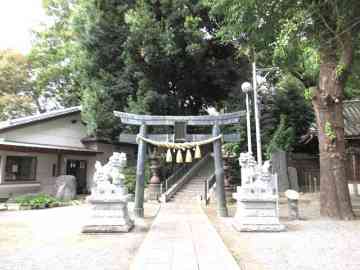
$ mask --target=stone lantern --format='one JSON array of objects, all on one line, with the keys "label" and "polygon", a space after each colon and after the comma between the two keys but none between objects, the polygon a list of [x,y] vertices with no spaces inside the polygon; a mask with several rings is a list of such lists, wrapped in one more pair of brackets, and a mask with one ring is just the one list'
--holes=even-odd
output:
[{"label": "stone lantern", "polygon": [[160,161],[160,157],[157,152],[156,150],[150,155],[149,156],[150,166],[151,176],[149,180],[148,191],[148,199],[151,200],[158,200],[161,194],[161,171],[160,173],[161,168]]}]

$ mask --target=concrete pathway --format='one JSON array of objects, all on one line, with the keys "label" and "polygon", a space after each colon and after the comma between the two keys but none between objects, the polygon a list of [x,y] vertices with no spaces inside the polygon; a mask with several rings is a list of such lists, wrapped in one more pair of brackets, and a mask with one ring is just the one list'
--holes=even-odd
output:
[{"label": "concrete pathway", "polygon": [[[148,231],[149,224],[157,213],[159,205],[146,203],[145,208],[146,217],[140,224],[136,222],[136,226],[130,233],[116,234],[81,234],[81,228],[89,214],[88,205],[74,206],[37,210],[21,211],[0,211],[0,270],[129,270],[131,262],[144,239]],[[129,207],[130,215],[132,215],[132,203]]]},{"label": "concrete pathway", "polygon": [[186,270],[239,270],[237,263],[225,246],[220,237],[203,212],[198,205],[181,205],[174,203],[162,204],[160,211],[157,216],[136,257],[132,266],[131,270]]}]

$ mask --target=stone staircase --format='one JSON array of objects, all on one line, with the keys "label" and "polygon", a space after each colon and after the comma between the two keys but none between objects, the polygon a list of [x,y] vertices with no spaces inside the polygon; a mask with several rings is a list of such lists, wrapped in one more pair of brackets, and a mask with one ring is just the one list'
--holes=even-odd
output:
[{"label": "stone staircase", "polygon": [[174,195],[171,200],[172,202],[181,203],[193,203],[198,201],[200,197],[204,195],[205,182],[214,172],[214,161],[211,157],[207,162],[203,164],[184,186],[178,191]]}]

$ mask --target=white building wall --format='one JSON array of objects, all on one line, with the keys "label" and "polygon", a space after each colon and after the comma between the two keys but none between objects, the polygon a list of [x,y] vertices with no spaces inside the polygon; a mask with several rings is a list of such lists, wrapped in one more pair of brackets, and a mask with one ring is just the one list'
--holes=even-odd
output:
[{"label": "white building wall", "polygon": [[66,164],[67,160],[83,160],[87,161],[87,170],[86,175],[87,189],[90,191],[92,184],[93,175],[95,171],[94,167],[95,169],[96,156],[87,156],[77,155],[73,155],[65,154],[67,155],[63,155],[62,165],[61,167],[62,169],[61,174],[65,174],[66,172]]},{"label": "white building wall", "polygon": [[[59,166],[57,165],[58,158],[57,154],[32,153],[9,151],[4,151],[0,150],[1,163],[0,164],[0,195],[10,193],[17,194],[42,191],[47,193],[51,193],[55,192],[55,180],[57,178],[52,175],[53,171],[53,165]],[[5,171],[6,157],[8,156],[33,156],[37,157],[36,174],[36,181],[20,182],[5,182]],[[71,159],[76,160],[86,160],[87,164],[87,187],[89,191],[92,185],[92,180],[94,172],[94,167],[96,159],[96,156],[72,155],[64,154],[61,158],[61,174],[66,174],[66,162]]]},{"label": "white building wall", "polygon": [[0,137],[10,141],[22,142],[40,144],[47,144],[63,146],[78,147],[85,147],[81,142],[82,138],[86,137],[86,127],[81,121],[80,113],[76,113],[76,114],[65,116],[59,118],[20,127],[12,129],[6,130],[0,133]]},{"label": "white building wall", "polygon": [[[3,193],[24,193],[40,191],[40,189],[51,190],[55,183],[55,177],[52,177],[53,165],[58,166],[58,157],[57,153],[51,154],[40,153],[36,152],[32,153],[0,150],[0,195]],[[87,136],[86,127],[81,121],[80,112],[69,115],[23,126],[18,127],[0,132],[0,138],[10,141],[48,145],[75,147],[86,148],[80,140]],[[117,146],[110,144],[98,143],[95,150],[101,152],[95,155],[77,155],[61,154],[60,167],[61,174],[66,174],[66,161],[70,159],[87,161],[87,187],[90,192],[92,184],[93,175],[95,171],[95,161],[98,160],[104,165],[113,152],[127,152],[129,167],[136,159],[134,147],[125,145]],[[5,172],[6,156],[37,156],[37,166],[36,175],[37,181],[20,183],[12,182],[4,182]]]},{"label": "white building wall", "polygon": [[[33,192],[38,192],[42,188],[47,188],[51,187],[54,183],[55,178],[52,175],[52,166],[57,163],[57,154],[30,153],[24,152],[4,151],[0,151],[1,161],[0,170],[0,194],[10,194],[8,193],[17,194]],[[5,173],[6,157],[8,156],[32,156],[37,157],[36,172],[36,181],[16,182],[5,182]]]}]

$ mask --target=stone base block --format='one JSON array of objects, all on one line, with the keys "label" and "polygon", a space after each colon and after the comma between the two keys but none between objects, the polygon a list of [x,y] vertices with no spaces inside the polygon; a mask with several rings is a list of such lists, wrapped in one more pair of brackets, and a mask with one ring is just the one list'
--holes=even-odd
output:
[{"label": "stone base block", "polygon": [[233,186],[227,186],[229,187],[225,187],[225,192],[226,200],[227,202],[231,202],[235,200],[232,196],[232,195],[235,191],[235,187]]},{"label": "stone base block", "polygon": [[130,218],[128,214],[127,201],[118,200],[114,199],[102,200],[98,198],[91,198],[87,201],[90,201],[92,208],[90,218],[86,222],[82,229],[82,233],[110,233],[129,232],[134,226],[134,222]]},{"label": "stone base block", "polygon": [[279,222],[279,216],[277,206],[277,202],[276,198],[260,199],[262,198],[244,198],[237,201],[237,211],[234,220],[233,224],[236,230],[246,232],[279,232],[283,231],[287,228]]},{"label": "stone base block", "polygon": [[286,229],[285,225],[279,224],[239,224],[236,220],[233,224],[234,228],[238,231],[245,232],[281,232],[286,230]]},{"label": "stone base block", "polygon": [[134,227],[134,223],[132,222],[127,223],[129,224],[119,225],[87,225],[83,226],[82,231],[84,233],[115,233],[128,232]]},{"label": "stone base block", "polygon": [[350,195],[360,196],[360,184],[356,183],[350,183],[348,184]]},{"label": "stone base block", "polygon": [[160,187],[161,189],[161,185],[159,184],[151,184],[151,182],[148,186],[147,191],[147,200],[156,200],[156,201],[160,198],[161,192]]}]

